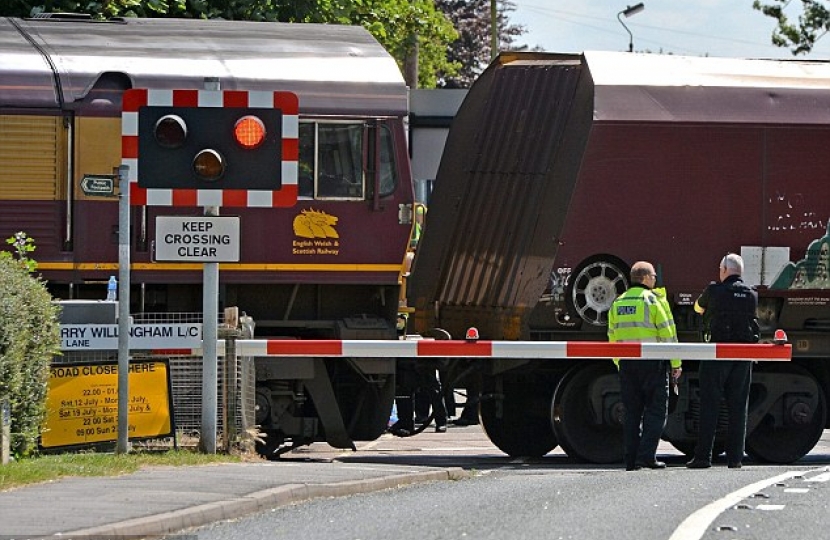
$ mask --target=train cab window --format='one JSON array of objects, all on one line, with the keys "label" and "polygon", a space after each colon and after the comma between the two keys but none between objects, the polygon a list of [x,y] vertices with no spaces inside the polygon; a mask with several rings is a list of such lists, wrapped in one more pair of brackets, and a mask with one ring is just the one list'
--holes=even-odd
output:
[{"label": "train cab window", "polygon": [[393,139],[390,130],[385,126],[381,126],[379,130],[380,140],[379,149],[380,153],[379,168],[379,193],[381,197],[390,195],[395,191],[398,182],[395,164]]},{"label": "train cab window", "polygon": [[[398,182],[393,139],[390,131],[385,125],[367,132],[364,122],[349,122],[301,121],[299,128],[299,168],[298,183],[299,197],[305,199],[331,199],[362,200],[372,196],[373,190],[371,176],[364,171],[364,162],[374,165],[374,134],[379,134],[379,184],[381,197],[394,193]],[[364,159],[364,147],[367,151]]]},{"label": "train cab window", "polygon": [[365,199],[365,180],[363,172],[363,145],[364,123],[344,123],[304,122],[300,124],[299,145],[299,196],[304,198],[327,199]]}]

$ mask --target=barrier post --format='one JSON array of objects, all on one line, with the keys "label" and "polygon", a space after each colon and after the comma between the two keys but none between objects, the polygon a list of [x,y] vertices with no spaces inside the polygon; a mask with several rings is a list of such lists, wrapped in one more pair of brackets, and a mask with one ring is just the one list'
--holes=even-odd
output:
[{"label": "barrier post", "polygon": [[241,332],[238,328],[238,307],[225,308],[224,317],[224,325],[220,328],[218,338],[224,340],[225,351],[222,360],[223,369],[221,402],[223,413],[222,430],[223,448],[225,452],[229,452],[238,436],[236,425],[236,407],[238,403],[238,371],[236,349],[236,340],[241,336]]}]

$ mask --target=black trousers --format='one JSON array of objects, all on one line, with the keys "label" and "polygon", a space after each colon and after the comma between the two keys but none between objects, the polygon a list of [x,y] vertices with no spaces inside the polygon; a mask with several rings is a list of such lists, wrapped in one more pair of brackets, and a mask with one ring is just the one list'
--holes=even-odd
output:
[{"label": "black trousers", "polygon": [[669,380],[669,365],[668,361],[643,360],[621,360],[619,371],[622,401],[625,408],[624,435],[624,452],[626,466],[633,466],[637,462],[648,462],[656,460],[656,451],[668,416]]},{"label": "black trousers", "polygon": [[701,362],[699,371],[700,391],[700,425],[699,436],[695,450],[695,459],[711,461],[721,402],[725,398],[728,414],[728,424],[726,444],[727,459],[729,463],[740,463],[744,456],[749,393],[751,381],[752,363],[747,361],[725,361],[716,360]]},{"label": "black trousers", "polygon": [[415,395],[420,394],[427,397],[428,404],[432,406],[436,426],[445,426],[447,422],[447,411],[444,404],[441,387],[436,375],[436,367],[429,363],[421,361],[420,363],[412,362],[402,362],[398,373],[396,393],[397,412],[399,420],[396,425],[401,429],[414,430],[414,416],[416,405],[414,401]]}]

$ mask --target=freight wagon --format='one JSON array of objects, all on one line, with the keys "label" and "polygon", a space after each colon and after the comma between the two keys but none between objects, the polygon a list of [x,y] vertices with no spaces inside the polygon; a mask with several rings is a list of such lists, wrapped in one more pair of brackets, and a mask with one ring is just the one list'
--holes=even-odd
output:
[{"label": "freight wagon", "polygon": [[[746,278],[760,293],[758,315],[767,341],[777,327],[785,330],[794,346],[792,363],[759,365],[755,371],[750,400],[747,450],[757,460],[791,463],[811,450],[828,424],[826,397],[830,388],[830,197],[827,173],[830,163],[830,65],[826,62],[756,60],[586,51],[583,55],[505,52],[475,81],[452,124],[438,172],[408,289],[416,333],[439,327],[458,339],[473,325],[485,340],[606,340],[607,312],[614,298],[629,287],[629,266],[639,259],[654,262],[660,284],[667,288],[682,342],[701,340],[701,322],[691,305],[708,283],[717,278],[718,263],[726,252],[741,252],[747,264]],[[484,386],[479,416],[490,439],[509,455],[543,455],[559,445],[572,457],[600,464],[622,460],[622,408],[615,370],[608,360],[580,362],[505,359],[457,366],[469,384],[474,373]],[[679,398],[673,401],[664,437],[685,454],[692,451],[699,423],[699,387],[695,362],[685,362]]]}]

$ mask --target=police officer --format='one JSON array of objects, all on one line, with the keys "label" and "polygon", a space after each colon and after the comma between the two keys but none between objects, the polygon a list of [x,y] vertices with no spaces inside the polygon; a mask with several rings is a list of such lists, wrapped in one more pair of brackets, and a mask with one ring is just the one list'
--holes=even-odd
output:
[{"label": "police officer", "polygon": [[[712,452],[722,396],[726,399],[728,422],[726,446],[727,461],[729,468],[740,468],[744,454],[747,414],[752,365],[747,361],[715,361],[702,361],[699,372],[700,390],[700,421],[699,436],[695,449],[694,457],[686,466],[690,468],[707,468],[711,466]],[[697,300],[694,307],[697,312],[704,315],[704,321],[709,333],[708,341],[732,343],[756,343],[759,339],[759,327],[756,314],[758,300],[757,293],[742,281],[743,261],[739,255],[731,253],[723,258],[720,264],[720,281],[711,283]]]},{"label": "police officer", "polygon": [[447,413],[444,403],[440,385],[436,377],[437,364],[421,359],[406,359],[399,362],[398,374],[396,380],[396,397],[395,397],[398,419],[389,429],[392,434],[401,437],[407,437],[416,433],[415,418],[415,396],[423,393],[427,396],[433,410],[436,433],[447,433]]},{"label": "police officer", "polygon": [[[631,471],[645,467],[655,469],[665,468],[665,463],[656,459],[656,450],[667,420],[669,391],[669,370],[674,380],[681,376],[681,363],[680,359],[664,360],[627,360],[613,359],[619,370],[622,400],[625,408],[624,435],[624,451],[626,470]],[[677,342],[677,335],[674,321],[667,302],[657,296],[652,289],[656,282],[656,274],[652,264],[642,261],[633,264],[631,271],[631,287],[614,301],[609,313],[608,334],[609,342]]]}]

